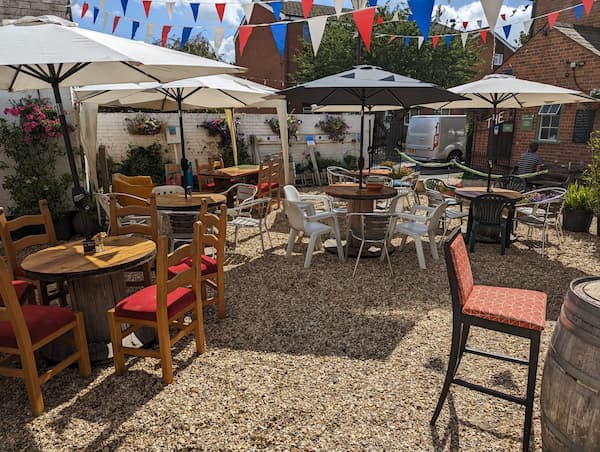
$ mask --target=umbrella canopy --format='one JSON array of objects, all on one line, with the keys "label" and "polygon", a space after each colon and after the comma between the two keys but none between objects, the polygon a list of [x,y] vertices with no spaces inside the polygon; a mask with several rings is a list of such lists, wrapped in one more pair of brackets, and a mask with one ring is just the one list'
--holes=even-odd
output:
[{"label": "umbrella canopy", "polygon": [[26,17],[12,21],[4,21],[0,29],[0,90],[20,90],[52,88],[54,94],[74,185],[73,193],[76,203],[84,198],[78,176],[60,94],[59,87],[68,87],[95,83],[134,82],[167,82],[187,77],[225,73],[243,72],[242,68],[173,50],[80,28],[76,24],[54,16]]},{"label": "umbrella canopy", "polygon": [[333,111],[359,111],[361,115],[361,133],[360,154],[358,163],[360,172],[359,185],[362,189],[362,171],[364,167],[363,147],[364,111],[380,106],[390,106],[406,108],[423,103],[458,100],[465,99],[461,96],[450,92],[436,85],[385,71],[378,67],[366,65],[360,65],[350,70],[322,78],[277,92],[285,96],[290,100],[322,106],[335,106]]},{"label": "umbrella canopy", "polygon": [[560,104],[595,101],[597,100],[578,91],[555,86],[521,79],[511,75],[499,74],[490,74],[477,81],[450,88],[449,91],[463,96],[468,99],[448,102],[423,103],[422,106],[435,109],[448,108],[466,109],[489,108],[525,108],[539,106],[547,104]]},{"label": "umbrella canopy", "polygon": [[[117,106],[128,106],[140,108],[148,108],[166,111],[178,111],[181,139],[182,156],[181,165],[184,173],[188,167],[188,162],[185,155],[185,142],[182,111],[201,108],[223,108],[228,109],[244,107],[256,104],[274,107],[278,106],[274,89],[234,76],[224,74],[184,79],[162,84],[158,83],[134,83],[86,86],[75,89],[76,98],[80,101],[102,105]],[[265,99],[266,95],[272,97],[271,104]],[[230,132],[235,136],[235,132],[230,123]],[[236,152],[234,147],[234,157],[237,162]],[[233,135],[231,143],[236,143]]]},{"label": "umbrella canopy", "polygon": [[[498,108],[516,109],[540,106],[548,104],[564,104],[582,102],[593,102],[597,100],[579,91],[573,90],[546,84],[520,79],[512,75],[500,74],[490,74],[479,80],[448,89],[452,92],[468,98],[468,100],[423,104],[422,106],[435,109],[449,108],[472,109],[493,108],[492,131],[496,126],[496,112]],[[492,159],[488,165],[488,192],[491,188]],[[497,147],[497,140],[493,145]]]}]

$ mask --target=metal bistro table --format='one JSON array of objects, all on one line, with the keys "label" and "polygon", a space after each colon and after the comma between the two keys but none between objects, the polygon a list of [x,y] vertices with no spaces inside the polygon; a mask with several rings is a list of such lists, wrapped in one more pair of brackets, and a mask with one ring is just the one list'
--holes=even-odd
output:
[{"label": "metal bistro table", "polygon": [[[373,212],[374,201],[381,199],[389,199],[395,197],[398,193],[395,188],[385,186],[380,189],[374,190],[369,190],[365,188],[359,189],[358,183],[345,183],[343,184],[333,184],[326,187],[324,191],[329,196],[349,201],[349,206],[348,213],[366,213]],[[348,256],[357,257],[360,246],[360,242],[352,239],[348,245]],[[361,257],[378,257],[381,255],[380,251],[374,252],[364,249]],[[350,224],[351,229],[360,229],[359,219],[355,215]],[[329,246],[326,246],[327,251],[331,251]]]},{"label": "metal bistro table", "polygon": [[[455,195],[469,201],[479,196],[490,193],[501,195],[509,199],[513,203],[513,208],[510,209],[508,221],[510,222],[510,233],[512,233],[512,217],[514,216],[514,204],[523,198],[523,194],[520,192],[512,190],[500,188],[492,188],[490,192],[487,191],[487,187],[483,186],[470,187],[456,188]],[[470,236],[472,225],[472,218],[471,209],[469,209],[469,213],[467,227],[467,237]],[[483,236],[488,239],[487,241],[493,240],[498,242],[499,238],[496,233],[494,236],[489,235],[483,230],[481,231],[484,232]],[[511,242],[510,237],[506,244],[508,248]]]},{"label": "metal bistro table", "polygon": [[203,193],[195,192],[186,197],[184,194],[169,194],[157,196],[156,199],[157,208],[163,210],[173,210],[190,211],[199,210],[204,200],[208,201],[208,208],[213,207],[226,202],[226,197],[223,195],[215,193]]},{"label": "metal bistro table", "polygon": [[[23,260],[21,265],[26,277],[52,282],[68,280],[70,298],[73,309],[83,313],[91,361],[106,360],[112,353],[107,315],[107,310],[127,296],[124,271],[148,262],[155,258],[156,246],[154,241],[138,237],[122,236],[114,236],[104,239],[104,250],[91,255],[84,255],[82,241],[75,241],[44,249],[28,256]],[[45,354],[52,359],[70,353],[68,346],[59,343],[55,348],[45,350]],[[133,345],[140,346],[152,339],[153,335],[148,338],[143,337],[131,338]]]},{"label": "metal bistro table", "polygon": [[237,179],[250,182],[255,182],[261,166],[248,164],[246,165],[241,165],[222,168],[214,170],[204,170],[199,172],[198,176],[205,176],[212,177],[215,181],[217,191],[218,190],[224,191],[232,184],[231,179]]}]

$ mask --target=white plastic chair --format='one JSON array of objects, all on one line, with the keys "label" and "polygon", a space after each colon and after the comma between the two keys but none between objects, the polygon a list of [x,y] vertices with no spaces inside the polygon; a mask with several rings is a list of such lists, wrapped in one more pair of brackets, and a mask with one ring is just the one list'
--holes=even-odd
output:
[{"label": "white plastic chair", "polygon": [[[381,250],[381,260],[387,259],[388,266],[393,277],[393,271],[388,250],[388,245],[390,241],[390,236],[395,216],[393,213],[373,212],[371,213],[352,213],[348,214],[348,226],[347,237],[349,242],[350,237],[360,241],[360,245],[353,272],[352,277],[354,277],[365,245],[372,246],[378,246]],[[359,228],[354,229],[349,226],[352,222],[352,217],[356,217],[360,219],[360,224]]]},{"label": "white plastic chair", "polygon": [[[397,222],[393,230],[392,236],[399,233],[402,237],[400,248],[401,250],[406,242],[408,236],[414,239],[419,264],[420,268],[426,269],[426,264],[421,237],[425,235],[429,237],[431,254],[435,261],[439,259],[435,237],[437,228],[447,206],[447,202],[446,201],[435,207],[431,207],[418,205],[413,207],[410,213],[396,213],[397,218],[405,221],[401,222]],[[426,212],[423,215],[416,214],[420,211]]]},{"label": "white plastic chair", "polygon": [[266,231],[271,248],[272,243],[267,223],[267,219],[271,198],[263,197],[265,198],[245,200],[239,205],[235,215],[232,219],[227,221],[227,227],[234,227],[234,250],[237,246],[239,229],[258,229],[263,253],[265,252],[263,233],[263,229]]},{"label": "white plastic chair", "polygon": [[[110,217],[109,194],[99,192],[94,194],[100,219],[100,210],[102,210],[106,216],[108,225],[106,233],[110,234]],[[119,224],[123,226],[129,224],[144,224],[149,221],[149,217],[132,215],[120,219]],[[148,200],[137,196],[125,193],[113,193],[118,197],[117,199],[124,197],[141,201],[148,204]],[[117,206],[121,206],[118,202]]]},{"label": "white plastic chair", "polygon": [[[323,234],[329,234],[333,232],[336,242],[338,253],[338,258],[342,263],[344,260],[344,255],[339,228],[336,220],[333,227],[317,221],[323,217],[308,216],[298,203],[285,199],[284,202],[284,210],[290,225],[290,230],[286,254],[286,258],[290,258],[292,254],[293,248],[299,233],[303,233],[309,236],[309,242],[304,263],[304,268],[309,268],[316,245]],[[336,219],[335,215],[331,214],[333,219]]]},{"label": "white plastic chair", "polygon": [[223,192],[219,193],[228,199],[232,196],[233,200],[233,206],[227,208],[227,216],[232,219],[239,215],[241,211],[245,211],[242,207],[243,205],[255,199],[257,192],[257,187],[254,185],[243,183],[236,183]]},{"label": "white plastic chair", "polygon": [[153,187],[152,192],[158,196],[162,195],[175,194],[185,194],[185,188],[181,186],[177,185],[161,185],[163,186],[159,186]]},{"label": "white plastic chair", "polygon": [[442,245],[443,241],[447,234],[452,220],[460,220],[461,226],[464,218],[468,217],[468,212],[463,211],[461,205],[460,211],[456,209],[457,204],[452,204],[438,191],[428,189],[426,192],[429,207],[436,207],[446,201],[447,205],[442,217],[443,227],[443,233],[440,242],[440,246]]},{"label": "white plastic chair", "polygon": [[562,227],[561,216],[564,204],[564,197],[566,189],[559,187],[550,187],[531,191],[523,194],[525,200],[516,205],[514,222],[516,226],[523,224],[528,227],[527,234],[527,240],[531,239],[533,228],[541,229],[541,255],[544,256],[548,229],[554,227],[560,242],[562,242]]},{"label": "white plastic chair", "polygon": [[326,170],[327,172],[328,184],[331,185],[337,183],[345,183],[352,182],[357,183],[358,179],[347,169],[342,167],[332,166],[328,166]]},{"label": "white plastic chair", "polygon": [[332,204],[331,200],[328,196],[324,195],[301,194],[293,185],[287,185],[283,187],[285,199],[295,203],[306,210],[307,214],[314,217],[318,220],[325,218],[336,218],[333,215]]}]

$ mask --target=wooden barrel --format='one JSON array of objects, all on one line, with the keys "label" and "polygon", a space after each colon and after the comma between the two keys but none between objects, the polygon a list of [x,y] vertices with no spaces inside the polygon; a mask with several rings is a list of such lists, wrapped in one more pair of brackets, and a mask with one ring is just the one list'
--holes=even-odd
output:
[{"label": "wooden barrel", "polygon": [[546,357],[543,373],[541,392],[541,417],[543,449],[547,451],[600,451],[600,277],[583,277],[572,281],[565,297],[559,318]]}]

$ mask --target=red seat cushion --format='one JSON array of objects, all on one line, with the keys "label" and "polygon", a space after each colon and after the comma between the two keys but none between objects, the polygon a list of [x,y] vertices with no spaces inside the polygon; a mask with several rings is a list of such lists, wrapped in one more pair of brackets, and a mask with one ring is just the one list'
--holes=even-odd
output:
[{"label": "red seat cushion", "polygon": [[463,307],[463,313],[472,316],[518,327],[540,331],[544,329],[545,324],[547,295],[545,293],[531,290],[479,285],[475,285]]},{"label": "red seat cushion", "polygon": [[[31,339],[32,344],[35,344],[44,338],[71,322],[75,321],[75,316],[73,312],[66,308],[34,305],[24,305],[21,308]],[[17,343],[12,326],[9,321],[0,321],[0,346],[17,348]]]},{"label": "red seat cushion", "polygon": [[452,262],[457,280],[458,289],[461,305],[464,305],[470,294],[474,286],[474,282],[469,258],[463,237],[460,235],[451,243],[450,248]]},{"label": "red seat cushion", "polygon": [[[21,301],[24,294],[28,288],[33,286],[30,282],[21,280],[14,280],[13,279],[12,284],[15,290],[17,297],[18,300]],[[0,306],[4,306],[4,302],[0,296]]]},{"label": "red seat cushion", "polygon": [[[115,309],[115,314],[119,317],[123,317],[135,319],[154,321],[156,320],[156,308],[157,304],[156,295],[156,285],[152,285],[141,290],[127,297],[118,303]],[[195,300],[195,295],[191,289],[183,287],[178,287],[167,295],[167,309],[168,317],[170,318],[179,313],[193,304]]]},{"label": "red seat cushion", "polygon": [[[201,255],[201,274],[204,275],[210,274],[217,273],[218,269],[217,262],[215,259],[205,255]],[[173,277],[177,274],[182,272],[192,267],[192,257],[186,257],[181,260],[179,264],[174,265],[168,268],[169,278]]]}]

